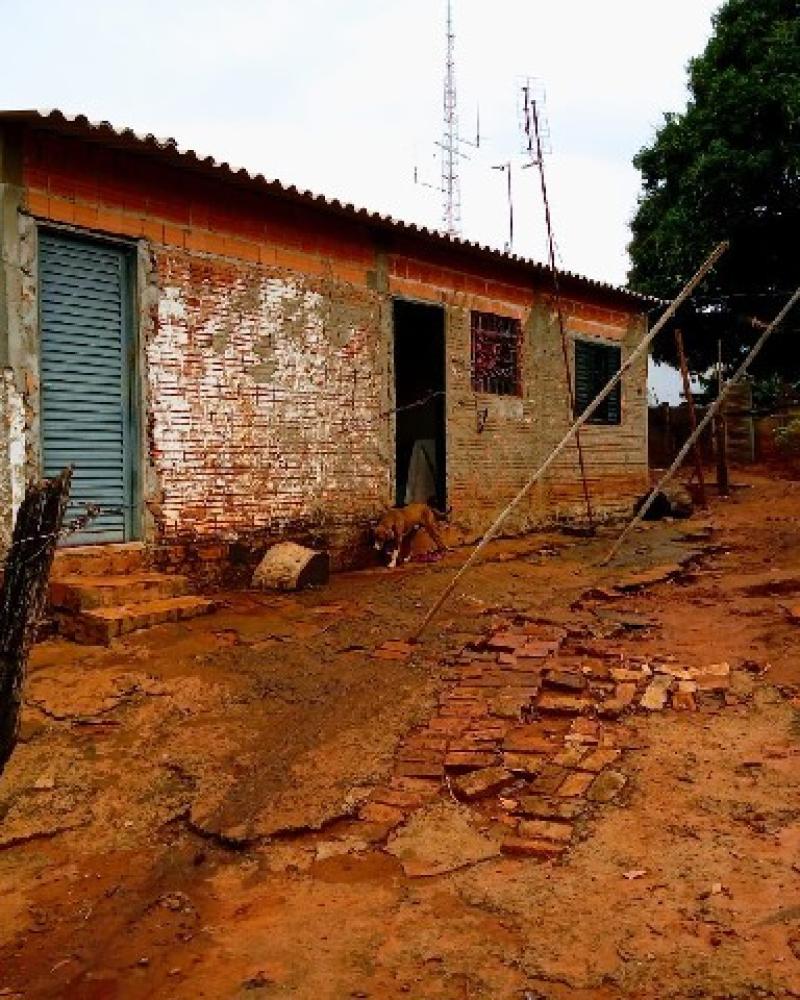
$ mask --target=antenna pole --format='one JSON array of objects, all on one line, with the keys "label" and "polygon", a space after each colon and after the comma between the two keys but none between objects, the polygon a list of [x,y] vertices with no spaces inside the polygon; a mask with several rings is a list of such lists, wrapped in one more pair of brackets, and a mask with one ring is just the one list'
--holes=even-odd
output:
[{"label": "antenna pole", "polygon": [[[543,200],[547,233],[549,262],[553,285],[553,303],[555,307],[560,334],[565,375],[568,397],[570,422],[576,418],[574,389],[561,299],[559,274],[556,262],[554,241],[549,202],[546,183],[539,117],[536,99],[530,97],[529,86],[524,88],[526,127],[530,149],[531,138],[535,143],[535,158],[539,173]],[[581,435],[576,431],[575,438],[589,530],[593,533],[595,529],[594,516],[587,478]],[[533,136],[531,136],[531,120],[533,127]]]}]

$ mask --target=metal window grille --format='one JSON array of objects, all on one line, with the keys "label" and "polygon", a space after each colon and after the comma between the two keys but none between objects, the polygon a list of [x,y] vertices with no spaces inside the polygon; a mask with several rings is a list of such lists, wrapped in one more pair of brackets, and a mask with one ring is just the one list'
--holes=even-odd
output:
[{"label": "metal window grille", "polygon": [[519,320],[488,313],[473,311],[471,315],[472,371],[472,387],[477,392],[504,395],[521,395],[520,355],[521,351],[521,325]]}]

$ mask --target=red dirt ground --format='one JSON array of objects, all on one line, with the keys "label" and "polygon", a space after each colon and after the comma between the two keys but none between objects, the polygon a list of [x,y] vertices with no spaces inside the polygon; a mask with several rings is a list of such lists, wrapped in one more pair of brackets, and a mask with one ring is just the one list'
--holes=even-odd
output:
[{"label": "red dirt ground", "polygon": [[[416,1000],[615,1000],[619,998],[800,997],[800,483],[749,472],[735,477],[744,486],[689,521],[651,525],[636,533],[614,567],[596,567],[614,533],[590,540],[551,534],[495,543],[411,656],[375,657],[385,640],[404,638],[465,555],[462,549],[438,564],[338,575],[324,591],[288,596],[232,594],[211,618],[151,629],[107,650],[47,641],[34,650],[28,681],[22,740],[0,782],[0,997],[118,1000],[130,998],[412,998]],[[504,734],[536,733],[565,747],[579,737],[622,752],[612,766],[625,787],[606,804],[584,803],[568,849],[548,860],[502,853],[508,839],[524,830],[513,802],[543,779],[516,773],[509,789],[465,805],[454,802],[455,771],[443,782],[438,738],[469,702],[480,753],[499,755]],[[507,630],[565,637],[553,663],[588,677],[596,699],[580,718],[507,708],[536,670],[525,663],[500,668],[481,642]],[[647,711],[636,703],[616,718],[602,707],[615,694],[608,667],[703,672],[722,661],[730,665],[730,685],[697,693],[697,711]],[[503,684],[488,710],[474,684]],[[649,581],[627,592],[614,587],[655,566]]]}]

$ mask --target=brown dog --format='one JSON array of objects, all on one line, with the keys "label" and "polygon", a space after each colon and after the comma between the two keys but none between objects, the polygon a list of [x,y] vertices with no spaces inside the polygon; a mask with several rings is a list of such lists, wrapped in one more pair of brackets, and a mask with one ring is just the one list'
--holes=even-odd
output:
[{"label": "brown dog", "polygon": [[444,520],[449,512],[442,513],[423,503],[413,503],[402,507],[392,508],[383,515],[374,530],[374,545],[376,550],[386,552],[389,557],[388,568],[395,568],[397,564],[403,544],[421,528],[425,530],[441,552],[447,548],[437,526],[437,520]]}]

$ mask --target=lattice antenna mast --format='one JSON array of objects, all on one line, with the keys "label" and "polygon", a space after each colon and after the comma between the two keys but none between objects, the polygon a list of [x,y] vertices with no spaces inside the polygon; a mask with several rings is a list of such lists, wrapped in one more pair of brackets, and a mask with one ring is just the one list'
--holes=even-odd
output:
[{"label": "lattice antenna mast", "polygon": [[459,166],[458,161],[461,156],[457,106],[457,96],[455,72],[455,37],[452,12],[452,0],[447,0],[446,49],[446,62],[443,109],[444,113],[443,132],[441,147],[441,185],[443,197],[443,212],[442,219],[446,233],[455,236],[460,234],[461,226],[461,204]]}]

